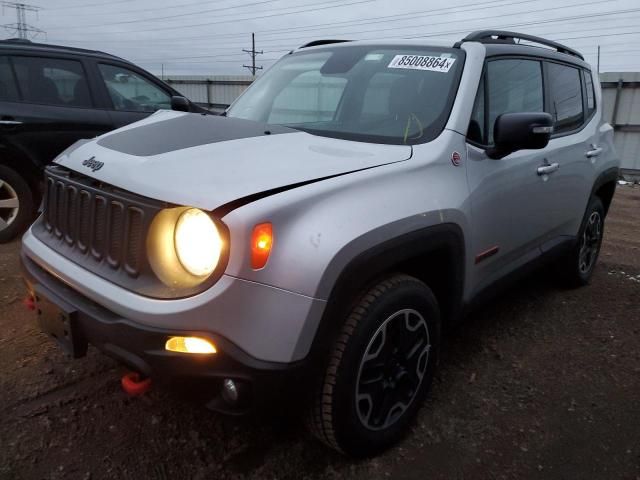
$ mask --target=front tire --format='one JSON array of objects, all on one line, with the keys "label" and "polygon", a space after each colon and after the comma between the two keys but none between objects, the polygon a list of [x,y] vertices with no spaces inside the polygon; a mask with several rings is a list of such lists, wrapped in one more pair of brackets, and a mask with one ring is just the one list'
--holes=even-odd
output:
[{"label": "front tire", "polygon": [[313,402],[309,420],[312,433],[327,445],[343,453],[354,456],[367,456],[375,454],[393,445],[405,434],[418,411],[431,385],[437,361],[440,332],[440,315],[437,302],[432,292],[423,282],[406,275],[394,275],[380,282],[363,295],[348,316],[336,341]]},{"label": "front tire", "polygon": [[602,242],[604,230],[605,210],[602,202],[599,197],[593,197],[590,201],[578,235],[578,241],[561,264],[561,269],[560,273],[569,287],[578,287],[588,285],[596,265]]},{"label": "front tire", "polygon": [[0,165],[0,243],[5,243],[11,240],[17,235],[23,232],[35,216],[35,202],[34,195],[27,181],[18,173],[14,170],[4,165]]}]

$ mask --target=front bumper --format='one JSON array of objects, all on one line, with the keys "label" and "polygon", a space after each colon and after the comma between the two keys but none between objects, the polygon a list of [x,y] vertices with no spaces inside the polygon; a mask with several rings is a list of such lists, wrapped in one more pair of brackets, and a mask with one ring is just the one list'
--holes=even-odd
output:
[{"label": "front bumper", "polygon": [[[305,370],[305,361],[289,363],[269,362],[256,359],[222,336],[208,331],[150,327],[120,316],[87,298],[67,285],[38,265],[23,253],[21,258],[24,276],[33,295],[40,295],[50,302],[69,311],[73,311],[74,319],[73,332],[76,356],[84,356],[88,343],[134,370],[170,387],[177,387],[204,402],[212,409],[232,414],[241,414],[260,406],[269,405],[286,397],[291,398],[290,387],[299,384]],[[198,336],[212,341],[217,346],[217,353],[212,355],[185,354],[165,351],[164,344],[170,336]],[[237,384],[240,395],[235,403],[224,399],[222,385],[226,378],[232,379]]]}]

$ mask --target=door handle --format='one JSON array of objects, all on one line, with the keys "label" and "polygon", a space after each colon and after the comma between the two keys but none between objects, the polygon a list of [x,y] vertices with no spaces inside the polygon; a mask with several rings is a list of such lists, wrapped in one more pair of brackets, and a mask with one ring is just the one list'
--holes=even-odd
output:
[{"label": "door handle", "polygon": [[548,164],[538,167],[537,172],[538,175],[544,175],[552,173],[558,170],[560,167],[558,163],[551,163],[553,164]]},{"label": "door handle", "polygon": [[602,147],[598,147],[594,145],[592,145],[592,150],[587,151],[586,154],[585,154],[587,158],[591,158],[599,156],[603,150],[603,148]]},{"label": "door handle", "polygon": [[10,120],[0,120],[0,125],[14,126],[23,124],[24,123],[20,121]]}]

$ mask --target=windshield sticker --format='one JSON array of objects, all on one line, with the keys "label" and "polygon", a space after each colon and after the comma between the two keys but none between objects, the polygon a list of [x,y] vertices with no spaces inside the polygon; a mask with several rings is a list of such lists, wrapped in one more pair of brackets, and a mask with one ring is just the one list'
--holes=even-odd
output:
[{"label": "windshield sticker", "polygon": [[409,69],[431,71],[445,73],[449,72],[456,59],[454,58],[448,58],[441,56],[407,55],[396,55],[388,66],[388,68],[403,69]]},{"label": "windshield sticker", "polygon": [[370,53],[366,55],[364,59],[366,61],[379,61],[383,59],[384,58],[384,54],[382,53]]}]

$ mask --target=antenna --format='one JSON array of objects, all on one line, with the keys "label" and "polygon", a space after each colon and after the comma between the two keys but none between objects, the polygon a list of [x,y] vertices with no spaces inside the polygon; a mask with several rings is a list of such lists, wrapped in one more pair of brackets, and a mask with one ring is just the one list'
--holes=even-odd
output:
[{"label": "antenna", "polygon": [[243,52],[250,54],[252,59],[252,65],[243,65],[244,68],[248,68],[252,73],[255,78],[256,70],[262,70],[263,68],[262,66],[256,67],[256,55],[265,53],[262,51],[255,51],[255,33],[252,33],[252,49],[250,50],[243,49]]},{"label": "antenna", "polygon": [[27,24],[26,19],[26,12],[38,12],[42,9],[36,6],[22,3],[6,1],[2,1],[3,12],[5,8],[11,8],[16,10],[17,23],[13,24],[8,24],[2,25],[5,29],[16,31],[20,39],[27,40],[31,32],[31,39],[40,33],[44,34],[46,33],[42,30]]}]

